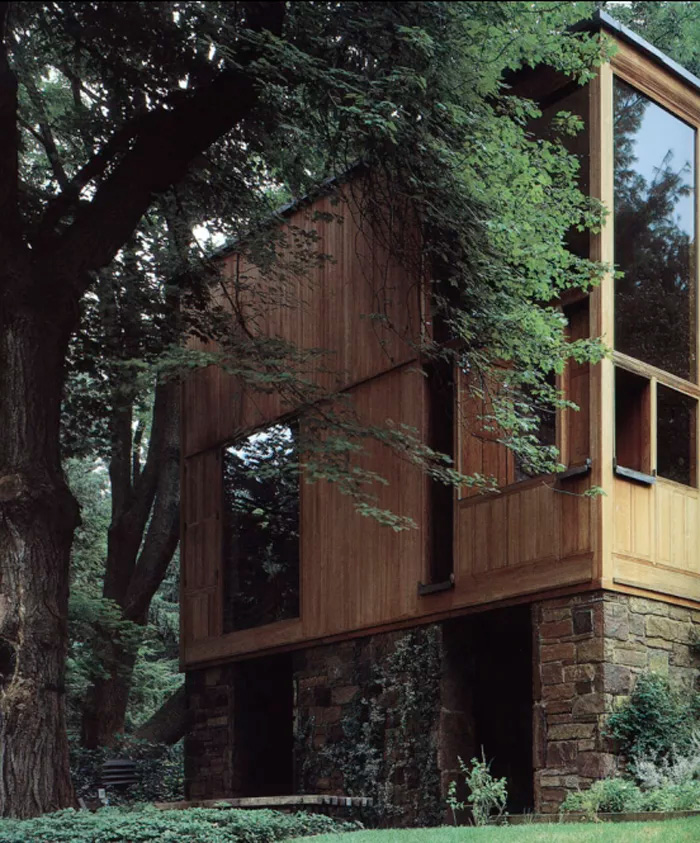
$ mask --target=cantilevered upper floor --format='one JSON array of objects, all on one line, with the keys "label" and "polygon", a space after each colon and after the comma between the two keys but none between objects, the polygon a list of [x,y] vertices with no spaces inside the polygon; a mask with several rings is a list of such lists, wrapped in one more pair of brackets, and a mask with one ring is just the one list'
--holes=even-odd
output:
[{"label": "cantilevered upper floor", "polygon": [[[225,257],[221,305],[241,297],[253,335],[279,337],[308,352],[323,348],[327,364],[314,366],[311,377],[321,388],[347,394],[364,424],[383,425],[387,419],[416,428],[428,442],[451,454],[461,472],[496,476],[501,491],[484,495],[469,488],[439,491],[417,467],[377,441],[370,442],[360,465],[385,477],[378,505],[413,519],[416,528],[399,533],[357,513],[351,498],[330,482],[306,483],[294,469],[299,428],[307,423],[298,402],[271,380],[269,390],[253,390],[244,373],[226,373],[213,366],[193,374],[182,386],[182,663],[187,666],[421,622],[511,601],[603,588],[689,605],[700,605],[700,498],[698,492],[698,325],[697,196],[700,81],[604,14],[594,23],[616,42],[617,51],[583,88],[542,69],[521,81],[527,94],[541,101],[544,118],[566,109],[583,117],[586,126],[572,149],[581,159],[583,185],[611,211],[601,232],[577,248],[618,269],[588,295],[573,295],[562,303],[572,338],[602,337],[612,351],[599,365],[570,363],[559,385],[580,410],[561,411],[540,433],[559,448],[565,473],[530,477],[482,421],[485,400],[474,397],[464,372],[420,372],[416,349],[429,317],[423,283],[394,260],[381,235],[364,225],[351,185],[289,211],[285,223],[295,233],[282,260],[263,274],[232,253]],[[283,274],[300,309],[263,294]],[[295,250],[310,248],[332,257],[297,273]],[[603,495],[585,496],[590,487],[600,487]]]}]

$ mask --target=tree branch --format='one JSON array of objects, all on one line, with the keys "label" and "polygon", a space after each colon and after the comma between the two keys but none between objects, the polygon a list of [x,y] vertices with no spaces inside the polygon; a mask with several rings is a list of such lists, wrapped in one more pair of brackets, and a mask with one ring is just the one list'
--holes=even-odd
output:
[{"label": "tree branch", "polygon": [[61,189],[65,189],[68,184],[68,178],[64,168],[50,127],[49,120],[43,101],[42,96],[36,87],[31,73],[25,73],[23,83],[29,95],[31,101],[39,116],[39,134],[27,126],[34,136],[38,138],[44,148],[53,173]]},{"label": "tree branch", "polygon": [[19,239],[20,223],[18,204],[18,151],[17,98],[18,85],[16,77],[9,64],[7,53],[7,45],[9,26],[9,14],[11,2],[0,2],[0,232],[0,244],[7,239],[15,242]]},{"label": "tree branch", "polygon": [[[224,70],[211,84],[190,94],[183,94],[181,103],[169,109],[161,108],[144,116],[131,145],[114,169],[98,188],[88,208],[79,210],[74,221],[58,238],[48,257],[54,266],[60,266],[62,276],[75,287],[74,293],[82,294],[86,273],[95,271],[109,262],[128,238],[151,203],[154,195],[161,193],[182,179],[195,158],[251,112],[258,100],[253,78],[240,70]],[[280,33],[285,3],[273,0],[269,3],[246,3],[250,28],[256,31],[267,30]],[[249,64],[257,56],[250,50],[240,57]]]},{"label": "tree branch", "polygon": [[[162,436],[157,486],[151,518],[141,551],[123,603],[125,617],[134,620],[140,619],[147,610],[153,596],[160,585],[177,546],[179,535],[179,387],[177,383],[171,382],[157,388],[165,392],[164,413],[159,419]],[[154,429],[156,425],[156,417],[154,412]]]}]

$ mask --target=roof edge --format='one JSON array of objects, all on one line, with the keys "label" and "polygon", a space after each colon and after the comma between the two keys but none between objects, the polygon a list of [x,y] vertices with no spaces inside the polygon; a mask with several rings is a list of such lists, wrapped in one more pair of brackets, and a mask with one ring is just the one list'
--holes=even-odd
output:
[{"label": "roof edge", "polygon": [[597,9],[591,18],[580,22],[571,28],[575,31],[594,31],[605,30],[639,50],[658,65],[669,71],[700,92],[700,79],[674,60],[619,21],[601,9]]}]

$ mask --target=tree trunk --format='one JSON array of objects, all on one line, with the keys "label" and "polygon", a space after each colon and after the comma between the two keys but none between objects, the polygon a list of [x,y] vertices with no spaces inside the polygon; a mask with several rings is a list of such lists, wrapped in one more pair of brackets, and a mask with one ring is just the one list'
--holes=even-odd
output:
[{"label": "tree trunk", "polygon": [[0,304],[0,815],[26,818],[74,804],[65,727],[64,687],[70,547],[79,516],[77,504],[67,487],[59,461],[59,424],[64,362],[70,333],[69,318],[49,306],[30,309],[18,303],[15,311],[8,314],[8,296]]},{"label": "tree trunk", "polygon": [[[146,623],[151,600],[162,581],[176,549],[179,535],[179,388],[176,382],[157,385],[146,465],[138,477],[131,477],[131,425],[112,425],[115,432],[114,455],[110,467],[114,511],[109,533],[103,596],[115,601],[122,608],[122,618],[142,626]],[[118,734],[124,733],[126,713],[136,654],[117,640],[105,640],[103,666],[108,675],[95,681],[88,691],[82,719],[81,740],[86,749],[113,745]]]},{"label": "tree trunk", "polygon": [[103,746],[113,746],[118,735],[124,732],[125,718],[136,655],[133,650],[120,646],[118,642],[113,642],[103,664],[108,675],[95,681],[89,690],[82,721],[82,744],[86,747],[92,749]]}]

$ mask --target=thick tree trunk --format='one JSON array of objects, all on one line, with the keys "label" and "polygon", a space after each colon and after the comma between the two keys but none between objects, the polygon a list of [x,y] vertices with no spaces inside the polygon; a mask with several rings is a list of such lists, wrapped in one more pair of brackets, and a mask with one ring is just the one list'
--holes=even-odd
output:
[{"label": "thick tree trunk", "polygon": [[0,307],[0,675],[0,815],[27,817],[73,804],[64,713],[69,556],[73,532],[78,521],[78,508],[62,474],[59,455],[59,423],[64,361],[71,327],[60,326],[61,313],[23,309],[9,314]]}]

